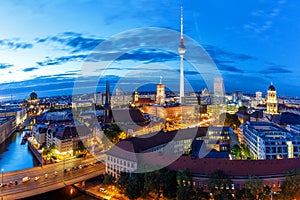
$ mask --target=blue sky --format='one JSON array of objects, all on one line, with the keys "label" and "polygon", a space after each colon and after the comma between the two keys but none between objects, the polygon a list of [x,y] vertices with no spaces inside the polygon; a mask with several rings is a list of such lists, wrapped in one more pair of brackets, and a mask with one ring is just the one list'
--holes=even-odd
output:
[{"label": "blue sky", "polygon": [[[187,56],[195,62],[204,64],[195,69],[188,59],[185,63],[186,86],[198,90],[204,87],[211,88],[210,81],[216,74],[210,74],[208,69],[212,68],[224,78],[226,92],[241,91],[245,93],[253,93],[260,90],[265,94],[269,84],[273,82],[279,95],[300,96],[299,78],[300,48],[300,2],[287,0],[212,0],[208,1],[140,0],[113,0],[109,1],[99,0],[76,0],[72,1],[62,0],[40,1],[26,0],[22,1],[13,0],[0,2],[0,99],[8,98],[12,94],[14,98],[25,98],[34,89],[41,96],[72,93],[75,80],[80,82],[83,76],[87,81],[91,77],[98,81],[97,90],[103,90],[102,84],[107,78],[116,86],[131,91],[137,86],[150,83],[157,83],[162,75],[165,84],[174,91],[178,91],[179,73],[179,58],[176,53],[179,43],[179,35],[171,31],[179,31],[179,16],[181,3],[184,8],[184,31],[186,40]],[[200,54],[195,54],[196,42],[204,51]],[[148,31],[149,27],[163,28],[171,32],[160,30]],[[204,60],[210,57],[214,63],[205,64]],[[88,85],[78,85],[88,91]]]}]

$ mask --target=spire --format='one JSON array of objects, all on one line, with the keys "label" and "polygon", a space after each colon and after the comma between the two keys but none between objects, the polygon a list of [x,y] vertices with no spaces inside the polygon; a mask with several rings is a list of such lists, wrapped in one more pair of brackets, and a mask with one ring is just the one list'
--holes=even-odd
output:
[{"label": "spire", "polygon": [[164,77],[160,76],[160,84],[162,84],[162,78]]},{"label": "spire", "polygon": [[105,102],[104,107],[109,107],[110,105],[110,88],[109,83],[110,82],[106,81],[106,91]]},{"label": "spire", "polygon": [[181,5],[180,15],[181,13],[180,20],[180,24],[181,22],[180,27],[181,34],[180,37],[181,35],[180,39],[183,40],[183,8]]}]

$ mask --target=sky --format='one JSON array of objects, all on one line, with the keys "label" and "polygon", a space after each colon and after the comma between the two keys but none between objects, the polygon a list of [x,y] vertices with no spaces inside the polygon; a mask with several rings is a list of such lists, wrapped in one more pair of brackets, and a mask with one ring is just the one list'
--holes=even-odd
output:
[{"label": "sky", "polygon": [[26,0],[1,0],[0,8],[0,100],[26,98],[33,88],[39,96],[47,96],[69,94],[79,92],[104,91],[104,84],[107,79],[114,88],[118,87],[132,92],[136,87],[159,82],[161,77],[164,84],[173,91],[179,91],[179,56],[177,51],[180,34],[180,6],[183,6],[185,45],[187,49],[184,62],[186,91],[199,91],[206,87],[212,90],[213,77],[223,76],[226,92],[242,91],[253,94],[257,91],[267,92],[268,86],[272,82],[280,96],[300,96],[299,78],[300,48],[300,2],[288,0],[196,0],[126,0],[72,0],[46,0],[42,1]]}]

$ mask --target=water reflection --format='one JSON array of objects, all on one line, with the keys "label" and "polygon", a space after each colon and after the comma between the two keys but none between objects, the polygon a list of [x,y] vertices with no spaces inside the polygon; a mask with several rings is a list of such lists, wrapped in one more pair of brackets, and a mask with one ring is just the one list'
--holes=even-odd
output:
[{"label": "water reflection", "polygon": [[0,168],[6,169],[5,170],[5,172],[13,171],[18,170],[34,167],[39,165],[38,161],[33,156],[28,148],[27,143],[25,145],[21,145],[22,137],[25,134],[22,132],[16,132],[9,138],[4,142],[0,145]]}]

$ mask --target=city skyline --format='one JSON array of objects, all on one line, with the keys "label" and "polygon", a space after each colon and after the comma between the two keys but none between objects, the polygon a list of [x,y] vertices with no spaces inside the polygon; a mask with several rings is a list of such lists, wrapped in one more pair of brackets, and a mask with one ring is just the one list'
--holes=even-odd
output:
[{"label": "city skyline", "polygon": [[[74,82],[87,58],[100,43],[119,33],[130,30],[135,34],[140,28],[157,27],[180,31],[180,4],[184,9],[184,29],[185,37],[189,37],[200,45],[208,54],[212,58],[224,80],[225,92],[241,91],[254,94],[257,91],[265,92],[272,81],[279,95],[298,96],[299,92],[297,79],[299,74],[297,67],[299,60],[297,56],[299,28],[298,21],[300,16],[297,11],[300,6],[299,2],[292,2],[281,0],[248,2],[227,1],[193,2],[183,1],[172,2],[167,0],[163,1],[130,1],[125,9],[122,2],[116,0],[109,4],[102,1],[76,1],[70,6],[67,1],[52,1],[39,3],[28,1],[19,2],[15,1],[1,2],[0,11],[0,24],[3,29],[0,34],[0,87],[0,99],[7,98],[25,98],[33,88],[42,96],[57,94],[71,94]],[[135,77],[124,82],[120,86],[126,90],[126,84],[144,81],[151,83],[159,83],[160,74],[164,77],[163,81],[167,86],[179,89],[179,56],[164,50],[152,49],[152,50],[140,48],[142,39],[163,43],[165,35],[145,35],[144,38],[129,37],[122,41],[125,48],[129,43],[136,42],[139,49],[129,52],[121,57],[109,68],[105,70],[104,78],[116,83],[125,76],[135,73]],[[188,82],[199,91],[206,86],[203,81],[199,83],[199,72],[185,63],[185,77]],[[174,37],[174,44],[166,44],[167,49],[172,48],[177,51],[180,39]],[[109,59],[108,53],[114,53],[108,50],[103,56]],[[191,52],[192,48],[186,44],[187,53]]]}]

